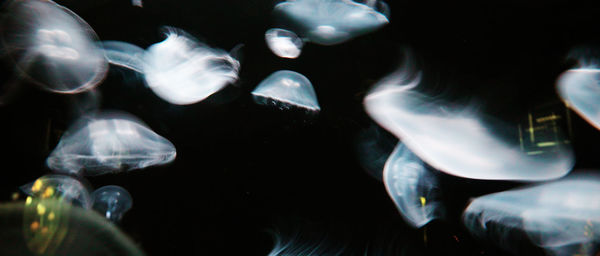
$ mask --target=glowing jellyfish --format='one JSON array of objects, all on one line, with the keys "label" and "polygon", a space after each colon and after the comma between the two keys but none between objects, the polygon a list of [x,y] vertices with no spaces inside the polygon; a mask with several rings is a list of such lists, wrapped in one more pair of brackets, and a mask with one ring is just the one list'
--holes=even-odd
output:
[{"label": "glowing jellyfish", "polygon": [[154,44],[147,49],[145,58],[146,64],[144,70],[146,83],[159,97],[173,104],[181,105],[192,104],[202,100],[224,88],[228,84],[237,81],[240,63],[226,52],[203,45],[194,38],[180,30],[169,28],[164,41]]},{"label": "glowing jellyfish", "polygon": [[59,93],[77,93],[91,88],[100,83],[105,76],[108,66],[101,49],[96,45],[97,36],[85,21],[69,10],[51,1],[37,0],[14,0],[8,4],[3,29],[1,33],[4,48],[15,61],[19,70],[29,79],[51,91]]},{"label": "glowing jellyfish", "polygon": [[442,104],[437,100],[418,92],[413,88],[421,82],[421,73],[412,73],[408,68],[382,80],[365,98],[364,102],[367,113],[380,125],[401,139],[405,145],[421,159],[434,168],[455,176],[476,179],[499,180],[527,180],[532,181],[547,180],[562,177],[570,171],[574,163],[572,151],[565,146],[557,147],[556,151],[537,155],[529,155],[521,150],[514,139],[515,143],[511,144],[509,139],[501,138],[495,134],[507,134],[518,127],[510,128],[503,125],[494,125],[484,122],[482,116],[468,109],[458,109],[448,104]]},{"label": "glowing jellyfish", "polygon": [[437,178],[435,175],[425,168],[424,163],[401,143],[399,143],[385,164],[383,177],[388,193],[396,205],[401,214],[408,223],[414,227],[418,228],[425,225],[434,219],[443,218],[444,213],[440,198],[442,193],[439,190]]},{"label": "glowing jellyfish", "polygon": [[57,172],[94,176],[112,172],[140,169],[150,166],[169,163],[176,158],[176,150],[171,142],[152,131],[135,118],[127,114],[105,113],[94,116],[87,116],[82,118],[63,135],[59,143],[47,159],[47,164],[49,168]]},{"label": "glowing jellyfish", "polygon": [[93,209],[100,213],[108,219],[114,222],[119,222],[124,214],[132,207],[132,198],[128,191],[123,188],[119,186],[110,185],[108,186],[104,186],[98,189],[93,192],[94,201],[93,205]]},{"label": "glowing jellyfish", "polygon": [[90,194],[90,189],[77,179],[66,175],[52,174],[50,175],[45,175],[32,182],[22,186],[20,189],[26,194],[35,199],[55,199],[88,209],[92,206],[92,198]]},{"label": "glowing jellyfish", "polygon": [[316,112],[320,111],[320,107],[317,101],[316,94],[310,81],[304,76],[296,72],[285,70],[281,70],[270,75],[259,84],[252,93],[255,100],[258,104],[265,105],[273,104],[282,109],[286,109],[292,107],[292,106]]},{"label": "glowing jellyfish", "polygon": [[135,45],[129,43],[118,41],[103,41],[102,44],[104,51],[104,53],[109,63],[119,66],[123,67],[142,73],[144,69],[145,63],[144,56],[145,58],[145,50]]},{"label": "glowing jellyfish", "polygon": [[265,34],[265,38],[268,46],[273,53],[280,57],[285,58],[297,58],[301,53],[303,45],[302,39],[297,36],[294,32],[288,30],[275,28],[267,30]]},{"label": "glowing jellyfish", "polygon": [[533,243],[556,255],[595,255],[596,246],[600,239],[600,180],[598,176],[587,175],[572,177],[562,180],[541,185],[491,194],[474,199],[466,209],[463,216],[464,223],[471,233],[482,239],[491,240],[500,246],[509,249],[521,239],[515,236],[514,230],[524,232]]},{"label": "glowing jellyfish", "polygon": [[600,129],[600,69],[594,68],[581,68],[577,69],[571,69],[562,74],[557,84],[558,92],[562,99],[574,110],[582,117],[598,129]]},{"label": "glowing jellyfish", "polygon": [[388,7],[383,1],[368,1],[361,3],[350,0],[288,0],[276,5],[274,10],[286,17],[294,23],[293,25],[299,27],[301,34],[305,36],[312,42],[324,45],[332,45],[342,43],[355,37],[368,33],[377,29],[389,22],[387,17]]}]

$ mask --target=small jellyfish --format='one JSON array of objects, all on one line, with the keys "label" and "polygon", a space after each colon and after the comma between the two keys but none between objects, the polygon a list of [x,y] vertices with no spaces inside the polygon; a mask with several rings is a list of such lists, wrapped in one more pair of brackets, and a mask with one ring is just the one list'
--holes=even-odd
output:
[{"label": "small jellyfish", "polygon": [[288,30],[275,28],[266,31],[265,36],[266,41],[268,46],[273,53],[278,56],[282,58],[288,58],[293,59],[298,57],[301,53],[303,45],[302,39],[297,36],[294,32]]},{"label": "small jellyfish", "polygon": [[443,218],[444,213],[440,198],[441,194],[439,190],[437,177],[424,167],[424,163],[416,156],[403,144],[399,143],[391,154],[386,163],[384,169],[384,183],[388,192],[404,219],[413,227],[419,228],[425,225],[434,219]]},{"label": "small jellyfish", "polygon": [[101,49],[96,43],[97,36],[90,26],[73,12],[51,1],[35,0],[14,0],[7,5],[6,18],[3,24],[1,34],[4,49],[15,62],[20,72],[26,77],[50,91],[60,93],[76,93],[90,89],[100,83],[105,78],[108,66]]},{"label": "small jellyfish", "polygon": [[92,199],[89,187],[78,180],[68,175],[51,174],[49,175],[45,175],[37,179],[33,182],[24,185],[20,187],[21,191],[22,191],[29,196],[36,199],[55,199],[88,209],[92,206]]},{"label": "small jellyfish", "polygon": [[594,68],[579,68],[569,70],[563,73],[559,79],[557,85],[558,92],[560,96],[567,104],[571,108],[592,125],[598,129],[600,129],[600,69]]},{"label": "small jellyfish", "polygon": [[56,147],[47,159],[47,164],[49,168],[57,172],[93,176],[113,172],[140,169],[151,166],[165,164],[174,160],[176,156],[176,150],[172,143],[154,132],[134,117],[126,114],[110,113],[104,113],[93,116],[87,116],[83,117],[67,130]]},{"label": "small jellyfish", "polygon": [[292,21],[292,26],[299,27],[301,34],[306,36],[309,41],[319,44],[326,45],[333,45],[342,43],[356,37],[373,31],[388,23],[387,13],[388,9],[387,5],[381,1],[368,1],[361,3],[350,0],[288,0],[276,5],[274,10]]},{"label": "small jellyfish", "polygon": [[93,196],[94,200],[93,207],[94,210],[100,213],[108,219],[114,222],[119,222],[124,214],[132,207],[132,198],[128,191],[121,187],[113,185],[105,186],[98,189],[93,192]]},{"label": "small jellyfish", "polygon": [[144,72],[147,85],[161,98],[173,104],[184,105],[196,103],[221,90],[228,84],[235,82],[238,78],[238,74],[240,67],[240,62],[232,57],[229,53],[203,45],[194,38],[183,31],[168,27],[165,40],[149,47],[146,51]]},{"label": "small jellyfish", "polygon": [[144,59],[145,55],[145,50],[135,45],[129,43],[118,41],[103,41],[102,44],[104,51],[104,53],[109,63],[126,68],[133,70],[139,73],[142,73],[144,68],[145,63]]},{"label": "small jellyfish", "polygon": [[317,101],[316,94],[311,83],[306,77],[299,73],[287,70],[281,70],[270,75],[259,84],[252,93],[255,100],[258,104],[264,105],[268,105],[270,102],[283,109],[286,109],[293,106],[316,112],[320,111],[320,107]]}]

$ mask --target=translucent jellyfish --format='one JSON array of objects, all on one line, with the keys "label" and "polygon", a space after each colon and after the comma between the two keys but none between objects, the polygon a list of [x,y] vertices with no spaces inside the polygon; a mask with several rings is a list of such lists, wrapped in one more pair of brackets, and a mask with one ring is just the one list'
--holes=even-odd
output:
[{"label": "translucent jellyfish", "polygon": [[4,49],[14,59],[19,70],[28,78],[48,90],[59,93],[77,93],[91,88],[100,83],[105,76],[108,66],[101,49],[96,44],[97,36],[85,21],[69,10],[51,1],[37,0],[12,0],[7,7],[1,35]]},{"label": "translucent jellyfish", "polygon": [[385,164],[383,177],[388,193],[396,205],[401,214],[408,223],[414,227],[419,228],[425,225],[434,219],[443,218],[444,212],[441,202],[441,191],[439,191],[437,178],[434,174],[427,170],[421,160],[417,157],[401,143],[399,143]]},{"label": "translucent jellyfish", "polygon": [[132,207],[132,198],[128,191],[121,187],[113,185],[104,186],[94,191],[93,194],[94,201],[93,205],[93,209],[100,213],[108,219],[114,222],[119,222],[124,214]]},{"label": "translucent jellyfish", "polygon": [[332,45],[342,43],[353,38],[373,31],[381,27],[389,22],[387,17],[388,7],[383,1],[368,1],[361,3],[350,0],[288,0],[276,5],[274,9],[276,13],[280,13],[293,22],[293,25],[299,28],[302,35],[306,36],[311,42],[324,45]]},{"label": "translucent jellyfish", "polygon": [[516,243],[521,241],[514,231],[524,232],[529,240],[553,254],[558,255],[595,255],[597,249],[595,245],[600,241],[600,196],[600,177],[591,175],[572,177],[558,181],[531,187],[501,192],[480,197],[473,200],[462,215],[464,223],[471,233],[482,239],[491,240],[500,246],[509,249]]},{"label": "translucent jellyfish", "polygon": [[513,129],[499,122],[492,123],[481,115],[467,108],[458,108],[418,92],[415,88],[421,81],[421,73],[414,72],[408,67],[382,80],[365,98],[364,103],[367,113],[380,125],[402,140],[405,145],[422,160],[434,168],[455,176],[475,179],[498,180],[527,180],[532,181],[547,180],[562,177],[570,171],[574,163],[572,150],[563,144],[554,151],[531,156],[519,148],[517,136],[513,139],[497,136],[519,130],[516,124]]},{"label": "translucent jellyfish", "polygon": [[316,112],[320,111],[320,107],[317,101],[316,94],[311,83],[306,77],[299,73],[287,70],[281,70],[270,75],[259,84],[252,93],[255,100],[258,104],[267,105],[271,103],[283,109],[286,109],[293,106]]},{"label": "translucent jellyfish", "polygon": [[26,194],[35,199],[47,199],[51,198],[55,199],[88,209],[92,206],[92,198],[90,194],[90,189],[77,179],[66,175],[51,174],[49,175],[45,175],[32,182],[22,186],[20,189]]},{"label": "translucent jellyfish", "polygon": [[302,48],[304,43],[294,32],[288,30],[275,28],[267,30],[265,34],[265,38],[268,46],[273,53],[280,57],[285,58],[297,58],[301,53]]},{"label": "translucent jellyfish", "polygon": [[84,116],[65,132],[57,146],[51,153],[47,160],[48,167],[57,172],[94,176],[112,172],[140,169],[150,166],[169,163],[176,158],[176,150],[172,143],[154,132],[137,119],[127,114],[111,113],[105,113],[92,116]]},{"label": "translucent jellyfish", "polygon": [[558,92],[561,98],[567,103],[569,107],[575,111],[592,125],[598,129],[600,129],[600,69],[594,68],[580,68],[569,70],[562,74],[558,81],[557,86]]},{"label": "translucent jellyfish", "polygon": [[202,100],[224,88],[227,84],[235,82],[238,78],[240,63],[226,52],[218,49],[214,49],[200,43],[194,38],[180,30],[169,28],[166,34],[167,38],[163,41],[150,46],[146,51],[144,72],[147,85],[161,98],[173,104],[181,105],[192,104]]},{"label": "translucent jellyfish", "polygon": [[109,63],[119,66],[123,67],[142,73],[144,69],[145,61],[144,59],[145,55],[145,50],[135,45],[129,43],[118,41],[103,41],[102,44],[104,51],[104,53]]}]

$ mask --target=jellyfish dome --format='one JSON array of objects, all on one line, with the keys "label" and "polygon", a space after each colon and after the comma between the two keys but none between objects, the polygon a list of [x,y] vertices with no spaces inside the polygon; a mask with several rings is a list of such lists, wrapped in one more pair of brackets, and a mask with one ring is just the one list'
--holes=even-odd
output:
[{"label": "jellyfish dome", "polygon": [[594,68],[580,68],[578,69],[572,69],[563,73],[559,79],[557,85],[558,92],[561,98],[567,103],[569,107],[576,111],[580,116],[586,120],[592,125],[598,129],[600,129],[600,69]]},{"label": "jellyfish dome", "polygon": [[95,33],[87,23],[71,11],[51,1],[37,0],[12,0],[7,6],[1,35],[3,47],[11,58],[15,60],[18,68],[24,76],[50,91],[60,93],[76,93],[87,90],[97,85],[104,79],[108,66],[102,51],[96,43],[97,37]]},{"label": "jellyfish dome", "polygon": [[75,205],[87,209],[91,208],[93,200],[90,194],[90,189],[80,181],[67,175],[53,174],[45,175],[37,179],[33,182],[24,185],[20,187],[21,191],[35,199],[55,199]]},{"label": "jellyfish dome", "polygon": [[303,45],[302,39],[297,36],[294,32],[288,30],[275,28],[267,30],[265,34],[265,38],[268,46],[273,53],[282,58],[288,58],[293,59],[298,57],[301,53]]},{"label": "jellyfish dome", "polygon": [[272,74],[260,83],[252,93],[255,100],[258,104],[267,105],[270,103],[274,104],[282,109],[286,109],[292,106],[316,112],[320,111],[320,107],[318,103],[314,89],[311,83],[306,77],[299,73],[287,70],[281,70]]},{"label": "jellyfish dome", "polygon": [[438,181],[435,175],[425,168],[424,163],[417,157],[403,144],[399,143],[390,156],[385,164],[383,176],[387,191],[405,220],[413,227],[419,228],[425,225],[434,219],[444,217],[444,212],[441,203],[441,192],[438,185]]},{"label": "jellyfish dome", "polygon": [[172,28],[169,28],[166,34],[167,38],[163,41],[150,46],[146,51],[144,72],[147,85],[161,98],[173,104],[182,105],[192,104],[202,100],[224,88],[227,84],[235,82],[238,78],[240,63],[228,53],[218,49],[211,48],[201,43],[183,31]]},{"label": "jellyfish dome", "polygon": [[[299,27],[302,33],[312,42],[324,45],[333,45],[345,42],[357,36],[371,32],[388,23],[389,23],[386,13],[388,9],[386,4],[381,1],[368,1],[364,4],[350,0],[289,0],[275,5],[275,12],[280,13],[294,23],[293,25]],[[382,12],[378,11],[380,8]]]},{"label": "jellyfish dome", "polygon": [[132,198],[128,191],[121,187],[113,185],[104,186],[94,191],[93,194],[94,201],[93,206],[94,210],[100,213],[108,219],[114,222],[120,221],[122,217],[132,206]]},{"label": "jellyfish dome", "polygon": [[75,123],[62,137],[57,146],[51,153],[47,160],[48,167],[57,172],[93,176],[107,173],[139,169],[155,165],[165,164],[174,160],[176,156],[176,150],[172,143],[145,126],[142,122],[129,115],[120,113],[104,113],[93,116],[85,116]]}]

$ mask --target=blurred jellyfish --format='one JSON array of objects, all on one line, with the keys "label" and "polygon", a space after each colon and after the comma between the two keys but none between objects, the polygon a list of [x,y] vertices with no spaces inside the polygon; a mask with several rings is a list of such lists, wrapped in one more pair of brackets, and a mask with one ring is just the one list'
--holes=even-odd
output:
[{"label": "blurred jellyfish", "polygon": [[566,146],[562,145],[554,151],[538,155],[529,155],[522,151],[516,142],[511,144],[509,139],[502,139],[496,134],[508,134],[512,129],[500,124],[485,122],[482,116],[469,109],[457,109],[448,104],[440,104],[439,101],[418,92],[414,88],[421,83],[421,73],[412,72],[410,67],[401,70],[382,80],[365,98],[364,103],[367,113],[380,125],[401,139],[405,145],[421,159],[436,169],[455,176],[476,179],[499,180],[547,180],[562,177],[570,171],[574,163],[572,151]]},{"label": "blurred jellyfish", "polygon": [[377,29],[389,22],[387,17],[389,9],[383,1],[372,0],[361,3],[350,0],[288,0],[278,4],[274,8],[275,12],[280,14],[292,21],[292,25],[298,27],[303,35],[307,37],[309,41],[319,44],[326,45],[330,45],[339,44],[361,35],[368,33]]},{"label": "blurred jellyfish", "polygon": [[310,81],[304,76],[296,72],[285,70],[281,70],[270,75],[259,84],[252,93],[255,100],[258,104],[265,105],[273,104],[282,109],[287,109],[293,106],[316,112],[320,111],[320,107],[317,101],[316,94]]},{"label": "blurred jellyfish", "polygon": [[419,228],[425,225],[434,219],[443,218],[444,212],[441,202],[441,191],[439,191],[438,182],[436,176],[427,169],[418,157],[408,150],[404,144],[399,143],[385,164],[383,177],[388,193],[396,205],[401,214],[408,223],[414,227]]},{"label": "blurred jellyfish", "polygon": [[135,6],[139,7],[143,7],[143,3],[142,0],[132,0],[132,5]]},{"label": "blurred jellyfish", "polygon": [[480,197],[473,200],[462,215],[464,223],[471,233],[480,238],[491,240],[500,246],[509,249],[516,243],[520,241],[511,230],[517,230],[525,233],[529,240],[554,255],[595,255],[600,237],[600,184],[600,176],[585,175],[572,177],[562,180],[541,185],[501,192]]},{"label": "blurred jellyfish", "polygon": [[26,77],[50,91],[60,93],[77,93],[92,88],[102,81],[106,73],[108,66],[100,48],[96,45],[97,38],[96,34],[86,22],[69,10],[51,1],[37,0],[12,0],[7,6],[1,36],[4,50],[15,60],[18,68]]},{"label": "blurred jellyfish", "polygon": [[119,222],[124,214],[132,207],[132,198],[128,191],[121,187],[113,185],[104,186],[94,191],[93,194],[94,201],[93,205],[93,209],[100,213],[108,219],[114,222]]},{"label": "blurred jellyfish", "polygon": [[297,36],[294,32],[288,30],[275,28],[266,31],[265,36],[266,41],[268,46],[273,53],[282,58],[289,58],[293,59],[298,57],[301,53],[303,45],[302,39]]},{"label": "blurred jellyfish", "polygon": [[367,173],[379,181],[383,181],[383,172],[385,164],[399,140],[375,124],[371,124],[369,128],[360,132],[356,141],[356,151],[359,163]]},{"label": "blurred jellyfish", "polygon": [[566,102],[568,106],[574,110],[583,118],[596,128],[600,130],[600,69],[589,67],[587,68],[579,68],[569,70],[563,73],[559,79],[557,85],[558,92],[561,98]]},{"label": "blurred jellyfish", "polygon": [[48,167],[56,172],[69,173],[92,176],[113,172],[140,169],[151,166],[165,164],[174,160],[176,156],[176,151],[173,144],[148,128],[140,121],[130,115],[117,113],[105,113],[94,116],[84,116],[65,132],[57,146],[51,153],[47,160]]},{"label": "blurred jellyfish", "polygon": [[203,45],[194,38],[183,31],[168,27],[165,40],[159,43],[154,44],[147,49],[145,58],[146,64],[144,68],[145,79],[148,86],[161,98],[173,104],[182,105],[192,104],[200,101],[224,88],[227,84],[235,82],[238,78],[240,63],[226,52]]},{"label": "blurred jellyfish", "polygon": [[55,199],[88,209],[92,206],[92,198],[90,194],[90,189],[77,179],[66,175],[51,174],[49,175],[45,175],[28,184],[21,186],[21,190],[26,194],[35,199]]},{"label": "blurred jellyfish", "polygon": [[104,53],[109,63],[119,66],[123,67],[128,68],[137,72],[142,73],[144,69],[145,61],[144,62],[145,53],[144,49],[132,44],[124,42],[118,41],[103,41],[102,44],[104,51]]}]

